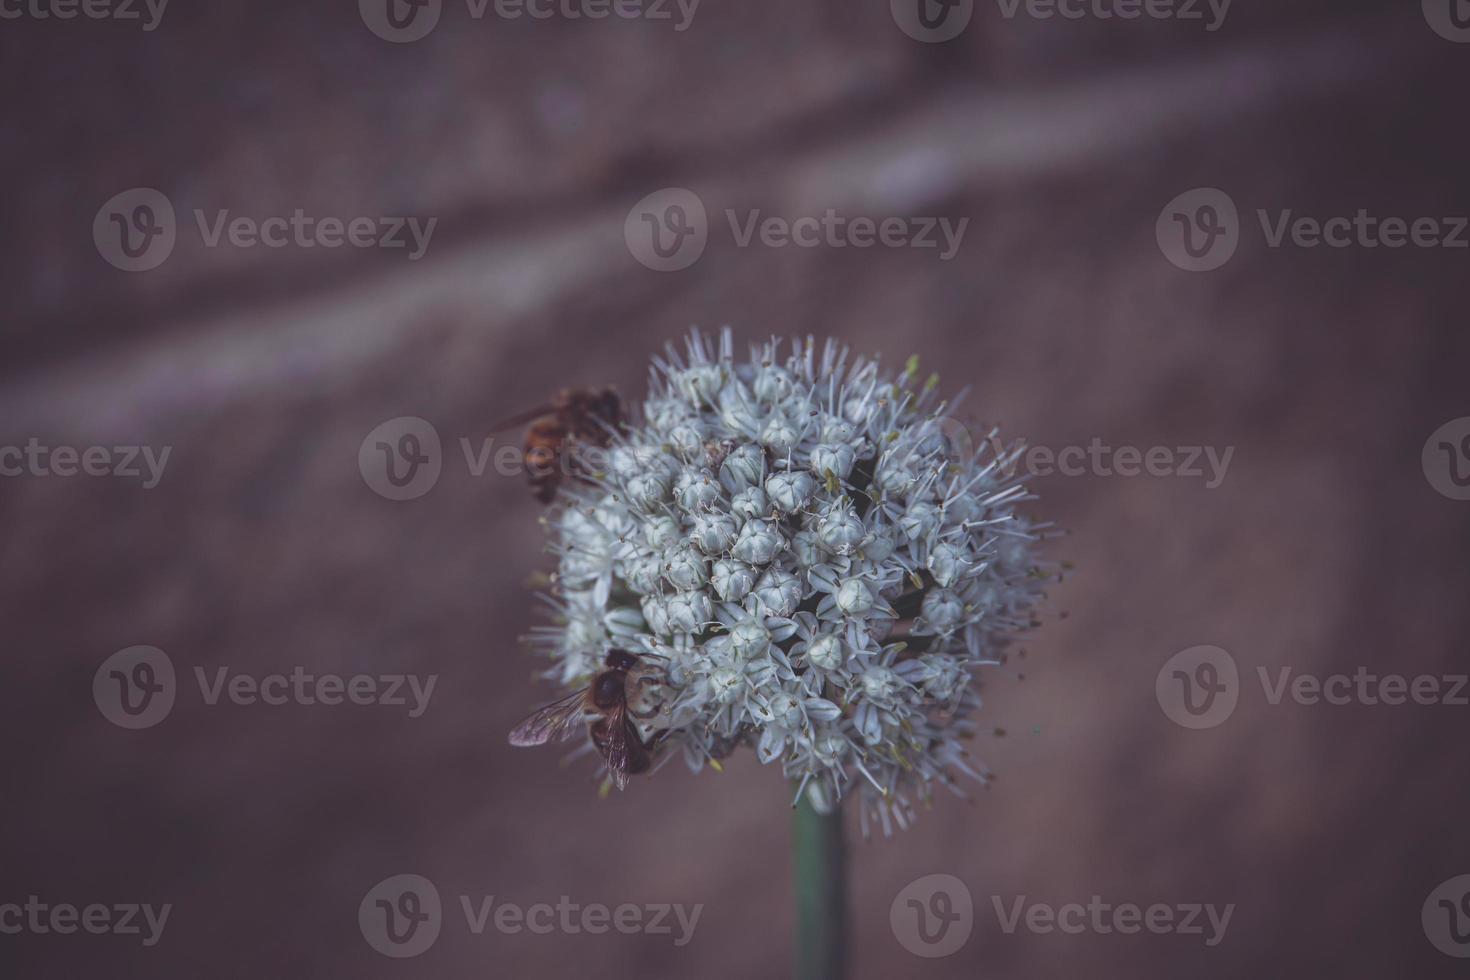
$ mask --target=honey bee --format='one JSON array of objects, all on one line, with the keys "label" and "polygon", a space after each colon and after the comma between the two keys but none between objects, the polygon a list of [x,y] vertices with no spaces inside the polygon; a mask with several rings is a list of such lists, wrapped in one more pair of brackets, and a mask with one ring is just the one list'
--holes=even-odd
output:
[{"label": "honey bee", "polygon": [[[583,476],[579,471],[581,464],[575,451],[578,446],[605,448],[610,445],[612,433],[622,429],[624,422],[622,401],[612,388],[596,389],[568,388],[558,393],[549,404],[506,418],[491,428],[495,432],[529,423],[525,433],[524,448],[528,480],[537,499],[543,503],[551,503],[564,475]],[[572,450],[569,467],[560,465],[565,450]]]},{"label": "honey bee", "polygon": [[647,771],[652,765],[652,752],[661,736],[656,736],[645,743],[635,719],[645,720],[656,715],[663,706],[659,691],[663,684],[660,671],[640,657],[620,649],[613,649],[605,657],[605,669],[596,675],[589,686],[536,710],[512,730],[508,740],[515,746],[535,746],[568,738],[579,723],[595,715],[589,727],[590,738],[603,757],[614,784],[621,790],[626,787],[629,776]]}]

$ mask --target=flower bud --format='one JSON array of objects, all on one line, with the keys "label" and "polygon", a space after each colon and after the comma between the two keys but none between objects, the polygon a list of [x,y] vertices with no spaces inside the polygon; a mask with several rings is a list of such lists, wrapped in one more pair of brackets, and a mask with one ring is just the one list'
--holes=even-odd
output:
[{"label": "flower bud", "polygon": [[661,551],[678,540],[680,536],[680,530],[677,522],[667,515],[652,515],[643,524],[643,534],[646,544],[650,547]]},{"label": "flower bud", "polygon": [[746,620],[736,624],[730,631],[731,651],[741,660],[747,660],[765,654],[770,645],[770,632],[761,624],[753,620]]},{"label": "flower bud", "polygon": [[864,695],[868,700],[882,702],[891,701],[897,692],[901,682],[897,675],[890,669],[879,664],[870,664],[861,674],[861,682]]},{"label": "flower bud", "polygon": [[798,566],[804,569],[809,568],[820,563],[824,558],[815,532],[802,530],[798,532],[792,537],[790,546],[792,554]]},{"label": "flower bud", "polygon": [[941,588],[931,590],[924,596],[921,606],[922,617],[931,625],[939,629],[946,629],[958,623],[964,617],[964,603],[956,593],[948,589]]},{"label": "flower bud", "polygon": [[860,553],[865,560],[875,563],[882,563],[888,561],[897,546],[890,534],[874,534],[868,536],[860,546]]},{"label": "flower bud", "polygon": [[741,562],[731,559],[720,559],[714,562],[711,573],[711,582],[719,598],[724,602],[739,603],[753,589],[756,579],[756,574],[754,570]]},{"label": "flower bud", "polygon": [[705,427],[698,419],[694,418],[682,422],[669,429],[667,438],[670,444],[687,457],[692,455],[701,449],[705,439],[706,431]]},{"label": "flower bud", "polygon": [[712,610],[708,596],[702,592],[689,591],[675,594],[666,600],[669,625],[675,630],[688,633],[699,633],[712,621]]},{"label": "flower bud", "polygon": [[645,508],[651,507],[666,497],[669,490],[668,480],[663,474],[655,471],[637,472],[626,480],[625,487],[629,500],[636,505]]},{"label": "flower bud", "polygon": [[898,525],[908,539],[912,541],[925,539],[938,526],[939,516],[937,508],[932,504],[922,501],[917,501],[910,505],[905,513],[899,520]]},{"label": "flower bud", "polygon": [[788,727],[799,726],[804,720],[801,700],[786,691],[772,698],[770,702],[770,711],[773,719],[777,725]]},{"label": "flower bud", "polygon": [[821,443],[839,443],[850,444],[856,439],[856,427],[851,423],[837,416],[827,416],[821,430]]},{"label": "flower bud", "polygon": [[768,478],[765,485],[766,492],[774,506],[784,514],[792,514],[804,507],[815,491],[817,485],[810,475],[802,471],[777,473]]},{"label": "flower bud", "polygon": [[695,589],[703,585],[707,580],[707,567],[705,559],[686,543],[670,547],[664,554],[664,574],[675,587],[681,589]]},{"label": "flower bud", "polygon": [[938,700],[948,700],[966,683],[966,676],[964,670],[954,658],[949,656],[938,656],[930,654],[920,658],[926,668],[926,675],[922,685],[926,694]]},{"label": "flower bud", "polygon": [[679,390],[689,402],[695,405],[711,403],[723,384],[723,373],[718,365],[709,364],[691,366],[675,375],[675,381]]},{"label": "flower bud", "polygon": [[645,417],[652,428],[661,431],[668,431],[681,422],[694,417],[694,413],[687,403],[675,398],[661,398],[648,400],[644,406]]},{"label": "flower bud", "polygon": [[735,702],[742,690],[743,684],[741,674],[733,669],[721,668],[711,672],[708,679],[711,694],[717,702],[724,704],[729,704]]},{"label": "flower bud", "polygon": [[840,503],[830,507],[817,523],[816,532],[822,546],[836,555],[850,555],[866,534],[862,521],[849,504]]},{"label": "flower bud", "polygon": [[822,633],[813,638],[807,649],[807,658],[813,666],[826,670],[835,670],[843,664],[843,652],[842,641],[838,636],[828,633]]},{"label": "flower bud", "polygon": [[813,742],[813,753],[819,762],[828,766],[836,766],[848,748],[848,740],[840,734],[835,732],[823,732]]},{"label": "flower bud", "polygon": [[866,582],[859,578],[854,577],[843,580],[836,594],[836,604],[847,615],[859,615],[871,609],[874,604],[874,598],[871,590]]},{"label": "flower bud", "polygon": [[764,466],[764,455],[758,447],[750,444],[743,444],[732,450],[726,457],[720,468],[720,481],[729,492],[733,493],[750,486],[756,486],[760,484]]},{"label": "flower bud", "polygon": [[927,566],[939,586],[946,588],[954,584],[968,563],[962,550],[949,542],[940,542],[933,547],[927,562]]},{"label": "flower bud", "polygon": [[638,448],[630,445],[621,445],[610,448],[607,459],[608,470],[615,476],[622,481],[647,468],[643,465],[642,454]]},{"label": "flower bud", "polygon": [[774,567],[764,572],[755,586],[754,593],[770,616],[790,617],[795,612],[802,598],[802,588],[798,579],[790,573]]},{"label": "flower bud", "polygon": [[732,498],[730,506],[731,512],[742,520],[766,516],[769,512],[769,502],[765,492],[758,487],[752,486],[735,494]]},{"label": "flower bud", "polygon": [[763,429],[760,438],[762,443],[769,447],[776,454],[783,455],[795,446],[799,438],[799,434],[795,426],[788,420],[784,414],[777,413],[770,418]]},{"label": "flower bud", "polygon": [[766,403],[782,400],[792,389],[792,380],[789,372],[777,365],[760,365],[756,371],[751,385],[755,397]]},{"label": "flower bud", "polygon": [[639,600],[644,620],[652,633],[660,635],[666,635],[672,632],[665,600],[655,595],[648,595]]},{"label": "flower bud", "polygon": [[851,445],[834,443],[823,443],[814,447],[811,453],[811,469],[817,476],[825,479],[827,473],[832,473],[839,479],[846,480],[855,462],[855,453]]},{"label": "flower bud", "polygon": [[893,496],[902,496],[909,493],[918,482],[918,474],[915,467],[915,460],[904,454],[888,453],[878,467],[875,476],[876,485],[886,494]]},{"label": "flower bud", "polygon": [[621,562],[620,575],[634,592],[645,595],[657,592],[663,569],[658,554],[651,551],[641,551]]},{"label": "flower bud", "polygon": [[700,550],[709,555],[716,555],[725,552],[734,540],[736,532],[735,520],[730,515],[717,512],[702,512],[695,516],[693,529],[690,536],[691,542]]},{"label": "flower bud", "polygon": [[720,500],[721,490],[713,475],[709,470],[697,467],[686,467],[681,471],[674,484],[674,496],[678,503],[684,510],[693,512],[703,507],[712,506]]},{"label": "flower bud", "polygon": [[783,543],[781,535],[771,522],[766,520],[757,519],[748,521],[741,530],[732,551],[733,556],[752,565],[760,565],[769,563],[781,548]]}]

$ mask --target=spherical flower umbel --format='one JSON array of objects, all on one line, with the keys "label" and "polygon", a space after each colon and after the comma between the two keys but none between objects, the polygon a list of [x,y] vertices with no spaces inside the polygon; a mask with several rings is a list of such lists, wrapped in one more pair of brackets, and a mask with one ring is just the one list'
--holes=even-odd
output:
[{"label": "spherical flower umbel", "polygon": [[610,649],[626,650],[657,672],[657,700],[641,699],[635,729],[658,763],[680,754],[695,772],[745,745],[764,763],[778,763],[819,808],[856,795],[864,825],[906,826],[939,784],[963,795],[956,777],[989,778],[967,750],[981,702],[972,685],[976,668],[1001,662],[1005,646],[1030,622],[1050,567],[1035,556],[1046,529],[1015,509],[1029,497],[991,438],[974,446],[938,397],[936,378],[919,384],[915,361],[893,373],[831,341],[765,342],[737,361],[728,330],[715,341],[694,332],[684,350],[655,358],[649,396],[588,482],[565,484],[547,520],[559,565],[551,596],[558,622],[535,634],[555,663],[548,676],[567,686],[588,684]]}]

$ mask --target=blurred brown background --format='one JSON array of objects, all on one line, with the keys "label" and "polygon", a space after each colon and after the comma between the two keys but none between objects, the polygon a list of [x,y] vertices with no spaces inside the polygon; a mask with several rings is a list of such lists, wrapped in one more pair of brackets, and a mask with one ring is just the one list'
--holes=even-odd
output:
[{"label": "blurred brown background", "polygon": [[[1050,550],[1076,566],[1027,644],[1024,682],[994,672],[985,687],[989,717],[1010,735],[979,747],[1001,779],[972,806],[945,799],[911,832],[851,848],[855,977],[1454,976],[1465,970],[1426,939],[1419,910],[1436,885],[1469,870],[1466,707],[1268,704],[1255,668],[1439,675],[1465,671],[1468,504],[1435,492],[1419,461],[1430,432],[1469,411],[1466,250],[1268,247],[1254,212],[1415,218],[1470,214],[1464,106],[1470,47],[1436,35],[1417,3],[1235,2],[1217,30],[1175,19],[1039,19],[983,1],[956,40],[922,44],[903,33],[885,2],[702,2],[683,32],[672,21],[475,18],[453,1],[426,38],[398,45],[374,35],[352,3],[170,5],[153,31],[123,20],[11,18],[0,23],[4,211],[0,445],[172,447],[162,481],[28,475],[0,478],[0,597],[5,795],[0,901],[173,903],[157,946],[120,936],[0,935],[0,959],[16,977],[770,976],[789,970],[788,789],[749,755],[695,778],[676,765],[600,803],[584,764],[506,746],[506,729],[548,693],[515,639],[541,620],[523,582],[547,563],[534,504],[518,479],[469,473],[458,444],[565,383],[608,382],[641,393],[648,354],[691,327],[731,326],[741,341],[809,332],[940,369],[946,387],[973,386],[969,408],[1038,445],[1235,446],[1226,479],[1046,476],[1032,510],[1072,530]],[[677,949],[667,935],[469,935],[457,908],[461,893],[511,902],[704,903],[692,942]],[[439,675],[430,708],[205,705],[192,669]],[[922,248],[738,248],[724,209],[782,215],[942,216],[970,221],[952,262]],[[1235,904],[1227,936],[1004,934],[990,901],[1087,902],[1094,893],[1111,902]],[[207,247],[191,214],[438,217],[428,250]],[[417,960],[385,959],[358,932],[357,905],[376,882],[399,872],[430,877],[449,906],[440,940]],[[181,675],[177,705],[158,726],[130,732],[107,722],[90,696],[94,671],[113,652],[139,643],[164,649]],[[1243,673],[1239,708],[1218,728],[1186,731],[1159,710],[1154,677],[1171,654],[1201,643],[1227,648]],[[444,440],[443,477],[421,499],[394,503],[369,490],[356,462],[365,435],[398,415],[429,419]],[[636,262],[622,234],[630,207],[666,186],[692,189],[710,211],[709,247],[689,269],[660,274]],[[915,877],[954,873],[975,896],[975,933],[952,957],[915,958],[889,929],[890,902]],[[1241,209],[1239,250],[1213,272],[1183,272],[1162,255],[1154,223],[1171,198],[1196,186],[1224,189]],[[99,207],[130,187],[158,188],[179,213],[177,245],[157,269],[128,273],[104,262],[91,234]]]}]

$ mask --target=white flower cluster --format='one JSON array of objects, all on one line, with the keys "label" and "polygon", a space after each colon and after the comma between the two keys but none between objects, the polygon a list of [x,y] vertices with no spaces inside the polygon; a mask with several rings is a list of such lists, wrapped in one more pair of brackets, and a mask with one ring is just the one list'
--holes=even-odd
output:
[{"label": "white flower cluster", "polygon": [[727,330],[714,343],[695,332],[683,357],[671,347],[655,364],[641,419],[615,440],[593,482],[567,486],[549,520],[559,567],[552,596],[558,623],[537,633],[558,663],[550,675],[566,686],[586,685],[609,648],[622,648],[662,666],[666,682],[662,707],[638,729],[666,758],[680,751],[695,772],[740,745],[752,745],[762,763],[776,762],[822,808],[859,787],[863,823],[906,826],[937,782],[959,792],[953,775],[988,778],[966,750],[979,700],[970,683],[976,665],[998,663],[1006,640],[1029,625],[1046,576],[1033,552],[1045,530],[1013,510],[1027,496],[1003,459],[972,443],[935,395],[935,379],[917,385],[915,363],[896,375],[834,343],[763,344],[737,363]]}]

